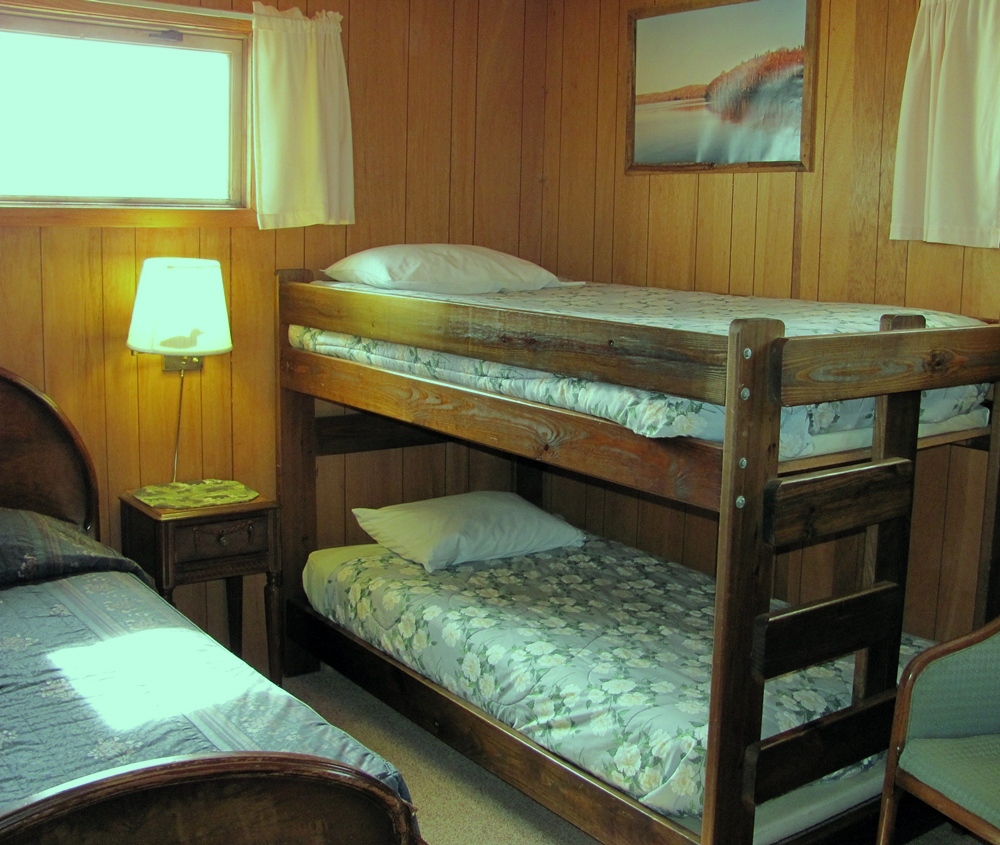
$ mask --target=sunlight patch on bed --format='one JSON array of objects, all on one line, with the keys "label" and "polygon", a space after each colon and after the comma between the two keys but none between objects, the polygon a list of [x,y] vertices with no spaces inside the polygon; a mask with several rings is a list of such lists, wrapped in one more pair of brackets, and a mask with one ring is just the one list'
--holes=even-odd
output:
[{"label": "sunlight patch on bed", "polygon": [[71,647],[50,653],[49,658],[76,690],[110,727],[117,730],[128,730],[150,721],[159,720],[207,708],[235,698],[245,693],[254,682],[252,673],[234,671],[231,665],[219,666],[219,646],[198,631],[155,629],[123,636],[82,647]]}]

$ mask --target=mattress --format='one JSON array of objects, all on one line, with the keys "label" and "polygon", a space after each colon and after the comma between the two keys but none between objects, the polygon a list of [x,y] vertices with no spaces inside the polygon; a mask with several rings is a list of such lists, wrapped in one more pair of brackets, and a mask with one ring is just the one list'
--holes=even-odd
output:
[{"label": "mattress", "polygon": [[115,767],[177,755],[256,750],[299,752],[335,759],[365,770],[408,800],[407,788],[396,768],[262,676],[191,623],[134,575],[119,571],[99,571],[6,587],[0,596],[0,813],[22,802],[35,793]]},{"label": "mattress", "polygon": [[[724,409],[718,405],[650,391],[575,378],[301,326],[289,326],[289,342],[293,347],[429,379],[433,379],[601,417],[622,425],[645,437],[691,436],[722,443],[724,432]],[[465,295],[378,291],[382,294],[479,304],[509,309],[584,317],[726,336],[732,319],[763,316],[783,321],[787,336],[817,335],[877,331],[882,314],[922,314],[931,328],[978,325],[981,321],[945,312],[865,304],[834,303],[738,296],[605,284],[581,284],[525,292]],[[782,409],[780,458],[789,459],[870,445],[875,400],[864,399]],[[920,436],[986,426],[989,412],[983,407],[988,385],[971,385],[923,393]],[[359,283],[320,283],[349,289],[372,291]]]},{"label": "mattress", "polygon": [[[318,612],[551,751],[661,813],[697,830],[702,812],[714,617],[714,581],[705,575],[590,534],[583,545],[517,558],[473,563],[431,573],[377,545],[320,550],[310,555],[302,579],[309,601]],[[764,844],[856,804],[881,790],[880,764],[873,759],[761,807],[756,841]],[[766,686],[763,734],[769,736],[848,705],[851,698],[853,657],[773,679]],[[908,636],[903,643],[901,665],[929,643]]]}]

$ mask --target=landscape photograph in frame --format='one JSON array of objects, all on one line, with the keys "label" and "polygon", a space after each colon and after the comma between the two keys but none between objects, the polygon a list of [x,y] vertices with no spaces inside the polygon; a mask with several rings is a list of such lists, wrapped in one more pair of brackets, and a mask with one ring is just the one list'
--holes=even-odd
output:
[{"label": "landscape photograph in frame", "polygon": [[815,0],[749,0],[733,2],[677,0],[673,9],[670,3],[630,12],[629,23],[633,62],[632,87],[628,113],[626,170],[633,171],[701,169],[738,170],[753,169],[808,170],[811,165],[816,15]]}]

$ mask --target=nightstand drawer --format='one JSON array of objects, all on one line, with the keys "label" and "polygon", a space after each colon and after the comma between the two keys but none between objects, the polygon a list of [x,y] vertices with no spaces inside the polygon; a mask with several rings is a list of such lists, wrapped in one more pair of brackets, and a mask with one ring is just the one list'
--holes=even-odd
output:
[{"label": "nightstand drawer", "polygon": [[268,551],[268,516],[264,514],[256,517],[211,523],[177,526],[174,532],[174,561],[179,564],[188,561],[262,553]]}]

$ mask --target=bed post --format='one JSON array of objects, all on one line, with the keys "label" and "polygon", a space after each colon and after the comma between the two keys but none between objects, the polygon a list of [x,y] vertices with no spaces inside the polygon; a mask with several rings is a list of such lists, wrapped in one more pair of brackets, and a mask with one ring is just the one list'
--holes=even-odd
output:
[{"label": "bed post", "polygon": [[[277,392],[277,491],[280,504],[280,525],[282,568],[281,602],[283,613],[288,597],[304,597],[301,580],[306,558],[317,546],[316,505],[316,468],[315,400],[309,396],[282,387],[284,368],[282,352],[287,346],[288,325],[283,320],[280,307],[280,289],[282,281],[301,280],[301,271],[278,271],[278,301],[276,310],[278,323]],[[285,637],[283,620],[282,631],[284,675],[293,675],[316,670],[319,660]]]},{"label": "bed post", "polygon": [[772,587],[773,553],[763,538],[764,488],[767,481],[777,475],[781,402],[771,354],[773,341],[785,333],[780,320],[734,320],[729,335],[725,449],[723,460],[716,584],[715,626],[702,841],[722,845],[752,842],[755,807],[743,803],[745,752],[748,745],[759,739],[763,701],[763,679],[753,674],[751,657],[755,617],[768,611]]}]

